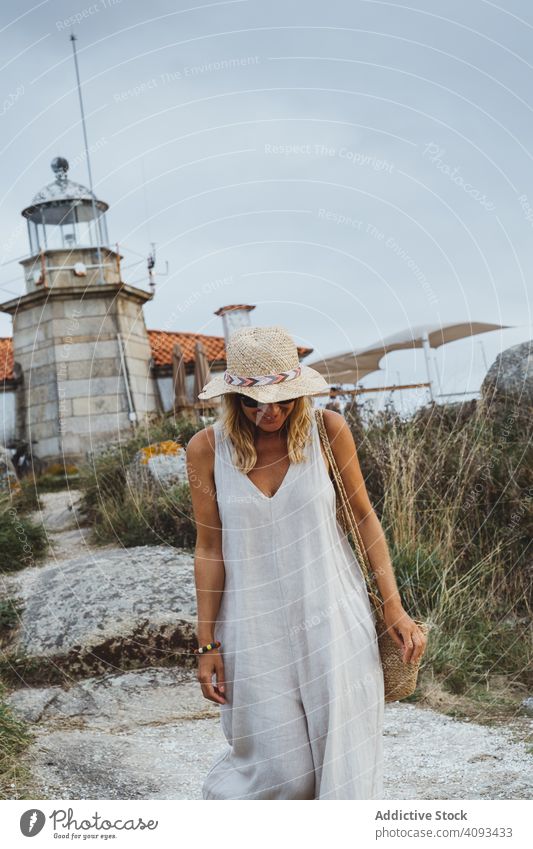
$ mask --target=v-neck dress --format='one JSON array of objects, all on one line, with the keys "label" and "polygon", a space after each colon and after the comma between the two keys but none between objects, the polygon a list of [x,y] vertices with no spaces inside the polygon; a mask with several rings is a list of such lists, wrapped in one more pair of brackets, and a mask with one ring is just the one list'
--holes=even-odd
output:
[{"label": "v-neck dress", "polygon": [[203,799],[382,799],[384,686],[372,608],[359,563],[336,518],[335,491],[322,455],[318,427],[313,415],[310,441],[305,448],[305,462],[290,465],[282,484],[272,497],[266,496],[233,462],[231,442],[218,421],[214,423],[215,443],[214,479],[221,522],[225,583],[214,631],[224,662],[226,703],[219,706],[226,746],[205,777],[202,787]]}]

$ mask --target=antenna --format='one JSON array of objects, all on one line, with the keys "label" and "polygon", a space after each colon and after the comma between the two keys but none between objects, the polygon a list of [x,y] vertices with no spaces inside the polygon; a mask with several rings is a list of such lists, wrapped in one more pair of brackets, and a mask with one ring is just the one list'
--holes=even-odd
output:
[{"label": "antenna", "polygon": [[87,137],[86,126],[81,87],[76,47],[75,43],[77,39],[73,32],[70,36],[72,44],[78,91],[85,149],[89,182],[89,186],[91,193],[91,200],[94,222],[95,222],[96,244],[98,261],[99,275],[99,283],[103,284],[105,283],[102,270],[103,265],[100,244],[100,239],[101,235],[99,218],[96,213],[95,198],[93,188],[92,175]]},{"label": "antenna", "polygon": [[[156,264],[156,245],[152,241],[151,246],[152,249],[147,258],[147,264],[149,279],[149,284],[152,292],[155,293],[155,276],[157,272],[153,272]],[[166,262],[166,268],[165,272],[158,272],[159,276],[168,276],[169,265],[167,260]]]},{"label": "antenna", "polygon": [[155,288],[154,269],[156,262],[156,254],[155,243],[151,243],[152,250],[147,259],[147,264],[149,279],[149,284],[152,292],[155,292]]}]

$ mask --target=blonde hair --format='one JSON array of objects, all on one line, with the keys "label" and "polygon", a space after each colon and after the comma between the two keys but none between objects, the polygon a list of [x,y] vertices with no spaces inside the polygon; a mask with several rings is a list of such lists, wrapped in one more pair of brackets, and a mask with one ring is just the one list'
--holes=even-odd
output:
[{"label": "blonde hair", "polygon": [[[222,396],[221,413],[218,420],[221,424],[224,433],[229,437],[233,447],[233,459],[236,466],[239,470],[246,474],[254,468],[257,460],[257,454],[254,443],[254,425],[245,415],[242,409],[240,399],[240,393],[228,392]],[[304,449],[310,437],[313,411],[312,397],[304,395],[295,399],[294,407],[286,419],[287,431],[287,445],[289,458],[291,463],[297,463],[305,461]]]}]

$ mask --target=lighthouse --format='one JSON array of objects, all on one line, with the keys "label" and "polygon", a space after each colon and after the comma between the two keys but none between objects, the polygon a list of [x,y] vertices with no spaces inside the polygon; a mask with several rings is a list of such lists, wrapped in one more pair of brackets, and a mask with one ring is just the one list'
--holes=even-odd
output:
[{"label": "lighthouse", "polygon": [[29,256],[21,261],[25,278],[25,295],[0,304],[1,311],[12,315],[13,355],[17,377],[15,426],[16,438],[33,443],[33,453],[45,461],[76,462],[86,457],[88,451],[118,438],[134,428],[153,413],[161,412],[155,377],[151,368],[152,354],[143,311],[144,304],[152,299],[153,293],[127,284],[122,279],[119,252],[110,249],[106,221],[108,205],[86,187],[69,179],[67,159],[57,156],[51,163],[54,179],[35,195],[30,205],[21,211],[28,227]]}]

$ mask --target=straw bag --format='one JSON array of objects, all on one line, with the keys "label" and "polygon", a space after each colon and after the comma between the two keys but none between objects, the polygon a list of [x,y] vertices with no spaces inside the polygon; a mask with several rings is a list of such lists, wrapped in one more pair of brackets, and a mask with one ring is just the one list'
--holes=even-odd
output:
[{"label": "straw bag", "polygon": [[[403,663],[402,658],[402,648],[396,643],[388,632],[383,615],[383,604],[372,588],[370,578],[371,569],[355,518],[336,462],[331,447],[323,419],[323,409],[317,408],[315,412],[321,440],[332,469],[337,500],[337,518],[345,534],[351,534],[359,563],[366,581],[369,598],[372,603],[377,634],[380,657],[383,670],[385,694],[385,702],[396,701],[412,694],[416,688],[420,659],[415,663]],[[412,618],[426,638],[429,630],[428,624],[421,620]]]}]

